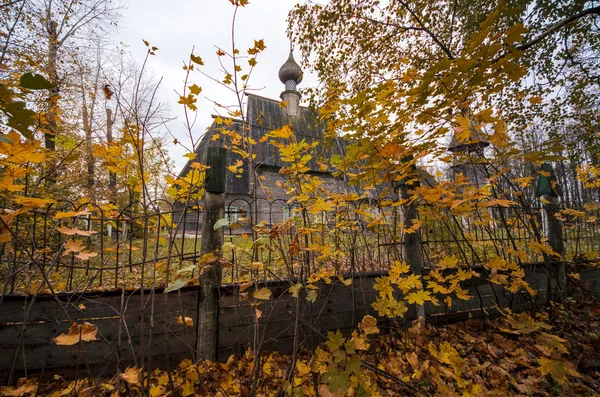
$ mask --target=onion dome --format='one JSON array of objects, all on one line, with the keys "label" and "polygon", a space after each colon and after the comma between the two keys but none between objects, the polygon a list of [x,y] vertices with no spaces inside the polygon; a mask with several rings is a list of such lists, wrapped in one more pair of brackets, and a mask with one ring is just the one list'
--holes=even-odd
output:
[{"label": "onion dome", "polygon": [[288,81],[292,81],[298,84],[302,81],[303,72],[299,65],[295,61],[291,51],[287,60],[281,67],[278,74],[281,82],[285,85]]}]

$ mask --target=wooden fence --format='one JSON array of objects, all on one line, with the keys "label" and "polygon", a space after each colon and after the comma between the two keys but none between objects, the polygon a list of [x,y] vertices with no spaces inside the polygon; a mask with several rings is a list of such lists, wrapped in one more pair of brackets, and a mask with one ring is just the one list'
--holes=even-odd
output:
[{"label": "wooden fence", "polygon": [[[114,374],[118,365],[123,369],[127,366],[136,365],[148,368],[170,368],[186,358],[194,358],[196,338],[198,287],[188,287],[176,292],[163,295],[162,290],[140,290],[122,293],[116,292],[65,294],[38,296],[33,302],[30,296],[4,296],[0,308],[0,376],[7,382],[12,370],[12,377],[57,373],[101,376]],[[248,348],[289,353],[294,347],[294,335],[298,335],[301,345],[310,349],[319,344],[328,331],[339,330],[348,335],[366,313],[378,317],[371,305],[376,298],[374,283],[383,273],[357,274],[348,286],[338,281],[320,284],[316,300],[310,303],[302,295],[299,300],[289,293],[291,282],[286,280],[259,284],[259,288],[268,287],[272,292],[272,297],[258,306],[253,305],[254,300],[244,300],[237,285],[220,287],[219,336],[219,359],[225,359],[232,354],[242,354]],[[451,306],[427,306],[426,314],[431,321],[442,322],[494,312],[498,306],[517,310],[530,309],[545,301],[547,278],[542,266],[530,265],[526,267],[526,278],[539,293],[535,296],[524,293],[512,294],[480,279],[472,281],[468,286],[469,295],[474,297],[469,301],[455,299]],[[73,322],[90,322],[99,329],[98,340],[67,346],[56,345],[52,340],[60,334],[66,333]],[[581,270],[580,278],[596,297],[600,299],[600,269]],[[193,318],[194,323],[192,327],[177,323],[178,316]],[[412,307],[403,321],[414,321],[416,311]],[[257,322],[255,316],[257,308],[262,314]],[[254,286],[245,291],[252,297]],[[379,319],[384,326],[386,319]]]}]

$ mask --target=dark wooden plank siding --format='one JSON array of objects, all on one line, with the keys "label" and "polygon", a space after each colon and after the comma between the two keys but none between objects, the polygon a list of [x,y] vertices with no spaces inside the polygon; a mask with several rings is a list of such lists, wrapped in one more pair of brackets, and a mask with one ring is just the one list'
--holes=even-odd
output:
[{"label": "dark wooden plank siding", "polygon": [[[173,366],[182,359],[192,357],[195,346],[198,290],[194,286],[166,296],[159,290],[154,296],[154,312],[151,314],[152,296],[147,290],[142,301],[140,291],[126,293],[125,297],[126,309],[123,317],[128,329],[120,328],[121,295],[115,292],[108,293],[62,294],[55,297],[45,296],[39,297],[30,309],[31,297],[5,296],[0,313],[0,375],[10,369],[24,329],[24,348],[15,361],[15,369],[22,374],[26,367],[30,375],[44,367],[48,370],[66,373],[76,365],[87,361],[95,374],[115,372],[117,353],[125,365],[139,364],[142,345],[146,356],[152,356],[152,367],[165,367],[167,356]],[[383,325],[386,320],[378,317],[372,305],[378,295],[373,286],[382,273],[356,275],[348,287],[337,280],[330,284],[319,283],[316,301],[306,301],[306,291],[297,300],[289,292],[290,281],[259,283],[258,288],[268,287],[272,292],[272,298],[256,307],[252,305],[252,300],[240,300],[238,286],[223,286],[220,290],[219,330],[219,359],[224,360],[231,354],[242,354],[249,348],[253,348],[256,335],[258,345],[265,351],[277,350],[287,354],[293,349],[297,304],[300,312],[299,328],[300,338],[308,348],[315,347],[329,331],[339,330],[344,334],[349,335],[366,314],[376,316]],[[453,299],[451,308],[440,302],[440,306],[426,305],[427,315],[433,324],[473,317],[497,313],[497,306],[518,311],[543,304],[546,299],[547,275],[532,266],[527,272],[527,279],[532,286],[537,286],[538,292],[534,298],[523,292],[512,294],[484,280],[475,280],[467,287],[471,300]],[[78,346],[57,346],[51,341],[60,334],[67,332],[73,321],[82,322],[87,321],[97,326],[102,336],[97,341],[83,343],[84,351]],[[589,291],[600,297],[600,268],[580,271],[580,278]],[[187,327],[176,322],[179,315],[194,318],[194,327]],[[416,318],[416,308],[412,306],[404,319],[410,321]],[[261,310],[262,315],[257,323],[255,319],[255,309]],[[251,297],[254,291],[253,285],[245,291]],[[30,313],[27,322],[23,323],[26,310]],[[150,329],[150,321],[154,321],[154,329]],[[118,349],[119,334],[122,341]]]}]

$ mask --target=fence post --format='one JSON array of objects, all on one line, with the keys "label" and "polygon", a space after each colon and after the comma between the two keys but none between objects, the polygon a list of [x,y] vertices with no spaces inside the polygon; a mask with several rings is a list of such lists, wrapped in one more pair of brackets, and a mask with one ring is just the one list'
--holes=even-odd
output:
[{"label": "fence post", "polygon": [[[398,197],[403,203],[400,207],[400,221],[403,226],[401,248],[402,246],[402,257],[405,263],[409,265],[412,273],[422,276],[424,263],[422,248],[421,235],[418,229],[411,233],[404,232],[413,226],[413,221],[418,220],[418,211],[416,205],[416,201],[412,199],[412,195],[409,190],[418,187],[420,174],[416,167],[412,156],[408,156],[404,161],[411,162],[410,169],[410,175],[403,179],[397,182]],[[417,319],[425,318],[425,305],[417,305]]]},{"label": "fence post", "polygon": [[566,272],[564,260],[565,254],[562,229],[562,224],[555,214],[560,211],[559,202],[559,197],[561,193],[552,165],[548,163],[544,163],[540,168],[540,175],[538,180],[537,195],[540,199],[542,206],[542,222],[543,234],[548,244],[556,254],[545,260],[549,278],[547,285],[547,298],[548,302],[552,300],[552,278],[557,282],[557,293],[553,299],[563,299],[566,295]]},{"label": "fence post", "polygon": [[227,152],[225,148],[207,147],[206,165],[210,167],[206,172],[204,202],[204,210],[201,231],[201,240],[200,255],[213,254],[218,258],[209,263],[201,263],[202,268],[199,278],[200,284],[198,312],[198,332],[196,340],[197,360],[207,360],[216,361],[218,352],[218,313],[219,303],[218,288],[221,284],[222,272],[219,260],[223,243],[223,227],[215,229],[215,224],[224,217],[226,161]]}]

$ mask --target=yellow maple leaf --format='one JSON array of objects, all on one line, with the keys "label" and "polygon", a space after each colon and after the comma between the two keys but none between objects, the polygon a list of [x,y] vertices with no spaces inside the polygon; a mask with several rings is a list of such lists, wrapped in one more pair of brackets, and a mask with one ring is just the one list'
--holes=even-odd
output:
[{"label": "yellow maple leaf", "polygon": [[302,284],[299,283],[292,286],[288,289],[294,298],[298,298],[300,289],[301,289],[302,285]]},{"label": "yellow maple leaf", "polygon": [[3,155],[0,161],[0,165],[19,164],[23,165],[27,163],[39,163],[45,160],[45,155],[40,152],[41,145],[40,142],[33,140],[26,140],[21,143],[21,136],[16,131],[12,130],[5,135],[11,142],[0,142],[0,154]]},{"label": "yellow maple leaf", "polygon": [[540,365],[539,370],[542,375],[550,374],[554,379],[557,383],[563,384],[568,381],[567,375],[575,377],[582,377],[579,373],[575,368],[572,363],[564,360],[554,360],[543,357],[537,360]]},{"label": "yellow maple leaf", "polygon": [[22,205],[25,207],[43,208],[50,204],[56,203],[56,201],[51,199],[47,199],[32,197],[20,196],[16,196],[14,199],[15,203]]},{"label": "yellow maple leaf", "polygon": [[529,98],[529,102],[533,105],[540,104],[543,100],[544,99],[539,96],[536,96]]},{"label": "yellow maple leaf", "polygon": [[521,178],[518,178],[513,180],[513,182],[520,184],[521,187],[527,187],[531,182],[534,178],[532,177],[525,177]]},{"label": "yellow maple leaf", "polygon": [[278,138],[289,139],[293,137],[294,133],[293,129],[288,125],[286,125],[280,128],[269,132],[268,136],[272,138]]},{"label": "yellow maple leaf", "polygon": [[265,300],[269,300],[271,296],[272,292],[267,288],[263,288],[256,290],[253,294],[254,298],[256,299]]},{"label": "yellow maple leaf", "polygon": [[194,387],[193,383],[188,380],[183,385],[182,392],[182,396],[185,397],[189,396],[194,395]]},{"label": "yellow maple leaf", "polygon": [[423,305],[425,301],[431,301],[432,299],[431,294],[429,291],[419,290],[411,293],[406,296],[406,300],[411,304],[415,303],[421,305]]},{"label": "yellow maple leaf", "polygon": [[151,388],[150,389],[150,397],[161,397],[166,395],[165,391],[165,387],[162,385],[158,385]]},{"label": "yellow maple leaf", "polygon": [[298,360],[296,364],[297,371],[298,371],[297,375],[300,377],[304,377],[304,376],[308,375],[311,369],[310,366],[303,361],[302,360]]},{"label": "yellow maple leaf", "polygon": [[203,89],[196,84],[194,84],[188,87],[191,93],[195,95],[199,95],[201,92],[202,90]]}]

